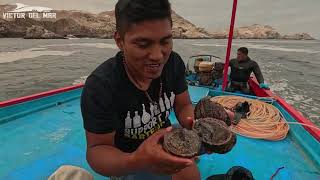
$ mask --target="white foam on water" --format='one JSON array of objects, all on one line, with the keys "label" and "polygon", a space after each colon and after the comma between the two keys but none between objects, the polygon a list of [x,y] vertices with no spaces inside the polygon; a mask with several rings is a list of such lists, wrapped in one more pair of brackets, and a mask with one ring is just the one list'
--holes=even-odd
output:
[{"label": "white foam on water", "polygon": [[293,105],[295,102],[294,101],[287,98],[285,97],[287,96],[284,97],[286,101],[288,104]]},{"label": "white foam on water", "polygon": [[104,49],[118,49],[117,45],[116,44],[104,43],[73,43],[69,44],[55,44],[45,45],[41,47],[51,47],[68,46],[75,46],[88,47],[92,47]]},{"label": "white foam on water", "polygon": [[12,62],[24,59],[30,59],[42,56],[52,55],[53,56],[69,56],[73,54],[78,51],[57,51],[45,50],[48,48],[29,48],[31,49],[20,50],[22,51],[8,52],[0,52],[0,63],[5,63]]},{"label": "white foam on water", "polygon": [[313,98],[307,96],[303,90],[288,85],[288,80],[284,79],[280,79],[282,80],[271,81],[271,87],[270,85],[271,90],[275,92],[283,98],[285,99],[285,101],[295,107],[298,111],[302,111],[305,112],[307,118],[312,119],[312,121],[317,123],[320,117],[318,113],[320,109]]},{"label": "white foam on water", "polygon": [[296,94],[292,95],[292,98],[293,100],[299,102],[297,101],[301,101],[305,99],[306,98],[302,95],[301,95]]},{"label": "white foam on water", "polygon": [[[320,51],[313,50],[309,49],[299,49],[287,48],[276,46],[266,45],[254,44],[250,44],[242,43],[240,44],[236,43],[231,44],[234,46],[244,46],[250,49],[258,49],[269,50],[276,51],[291,52],[295,52],[308,53],[312,54],[316,53],[320,53]],[[195,46],[206,47],[225,47],[228,45],[224,44],[213,44],[197,43],[195,44],[191,44]]]},{"label": "white foam on water", "polygon": [[311,113],[309,117],[313,119],[320,119],[320,116],[318,115],[312,114]]},{"label": "white foam on water", "polygon": [[85,82],[88,76],[83,76],[78,79],[74,80],[75,81],[71,84],[74,85],[80,84]]},{"label": "white foam on water", "polygon": [[311,98],[305,100],[302,102],[306,103],[310,103],[314,100]]},{"label": "white foam on water", "polygon": [[271,82],[271,86],[269,87],[273,90],[271,91],[287,91],[288,84],[288,80],[282,79],[284,80],[282,80],[275,82]]}]

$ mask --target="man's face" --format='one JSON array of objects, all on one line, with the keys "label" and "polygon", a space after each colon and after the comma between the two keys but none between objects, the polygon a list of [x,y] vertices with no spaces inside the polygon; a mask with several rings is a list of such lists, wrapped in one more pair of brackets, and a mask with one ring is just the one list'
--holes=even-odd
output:
[{"label": "man's face", "polygon": [[247,55],[246,55],[240,51],[238,51],[237,54],[237,59],[238,61],[242,61],[247,59]]},{"label": "man's face", "polygon": [[168,59],[172,51],[173,42],[172,41],[172,28],[169,19],[163,19],[159,20],[155,20],[145,21],[135,24],[131,25],[129,29],[125,33],[123,38],[120,38],[117,32],[115,36],[119,38],[115,38],[118,46],[124,53],[127,64],[130,68],[134,70],[134,73],[140,77],[148,79],[155,79],[160,76],[164,66]]}]

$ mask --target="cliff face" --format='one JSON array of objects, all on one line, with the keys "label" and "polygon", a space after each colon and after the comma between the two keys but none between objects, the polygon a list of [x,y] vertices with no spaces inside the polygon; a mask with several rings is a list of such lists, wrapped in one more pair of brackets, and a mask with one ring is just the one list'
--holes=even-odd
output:
[{"label": "cliff face", "polygon": [[[315,40],[309,34],[305,33],[289,35],[282,35],[278,32],[272,27],[267,25],[263,25],[255,24],[254,25],[236,28],[234,30],[234,38],[237,39],[280,39],[301,40]],[[228,32],[226,29],[225,31],[217,32],[212,33],[212,38],[221,39],[229,38],[228,37]]]},{"label": "cliff face", "polygon": [[207,31],[202,28],[200,28],[196,26],[187,20],[180,16],[174,12],[172,12],[173,30],[173,36],[176,38],[209,38],[212,36]]},{"label": "cliff face", "polygon": [[[32,19],[27,17],[24,19],[6,19],[0,18],[0,37],[18,37],[37,38],[41,38],[40,32],[46,33],[50,32],[51,35],[45,37],[54,37],[72,35],[76,37],[103,38],[112,38],[116,28],[115,21],[114,11],[108,11],[97,14],[95,14],[79,11],[68,11],[62,10],[60,11],[52,11],[56,13],[56,18],[52,19],[45,18],[37,19]],[[173,25],[173,34],[174,38],[209,38],[210,34],[203,29],[197,27],[174,12],[172,13]],[[16,6],[6,5],[0,5],[0,14],[14,9]],[[30,29],[36,29],[37,33],[33,32],[33,35],[30,34]],[[43,30],[39,29],[43,28]]]},{"label": "cliff face", "polygon": [[293,34],[285,35],[281,38],[285,39],[298,40],[315,40],[315,38],[311,37],[309,34],[305,33],[299,33],[297,34]]},{"label": "cliff face", "polygon": [[64,37],[60,35],[54,33],[46,29],[41,26],[37,26],[33,25],[32,26],[27,28],[26,33],[27,34],[23,37],[26,39],[64,39]]}]

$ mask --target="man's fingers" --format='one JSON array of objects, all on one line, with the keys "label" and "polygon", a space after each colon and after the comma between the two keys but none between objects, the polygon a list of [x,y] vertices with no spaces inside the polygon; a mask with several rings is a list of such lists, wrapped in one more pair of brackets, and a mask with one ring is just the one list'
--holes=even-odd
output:
[{"label": "man's fingers", "polygon": [[193,127],[195,122],[194,118],[190,117],[187,117],[188,124],[192,129]]},{"label": "man's fingers", "polygon": [[162,159],[160,161],[164,163],[169,165],[170,166],[181,166],[181,167],[185,166],[189,166],[194,162],[191,159],[178,157],[170,154],[165,151],[163,149],[158,153],[158,157]]},{"label": "man's fingers", "polygon": [[227,109],[226,110],[226,111],[228,115],[230,120],[234,120],[235,113]]},{"label": "man's fingers", "polygon": [[199,158],[199,156],[196,156],[192,158],[192,160],[197,161]]}]

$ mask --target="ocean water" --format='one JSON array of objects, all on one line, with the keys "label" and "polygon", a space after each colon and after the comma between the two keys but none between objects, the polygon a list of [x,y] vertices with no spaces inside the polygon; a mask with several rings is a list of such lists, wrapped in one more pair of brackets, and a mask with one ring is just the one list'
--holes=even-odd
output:
[{"label": "ocean water", "polygon": [[[0,101],[28,95],[83,82],[88,75],[100,64],[115,54],[118,50],[113,40],[103,39],[84,39],[62,40],[35,40],[13,39],[0,39]],[[245,46],[249,48],[249,56],[258,62],[263,73],[266,81],[274,92],[281,96],[320,127],[320,41],[295,41],[273,40],[234,40],[232,54],[234,58],[237,49],[241,46]],[[225,59],[226,40],[174,40],[174,50],[178,52],[183,58],[186,63],[189,56],[199,54],[213,54]]]}]

